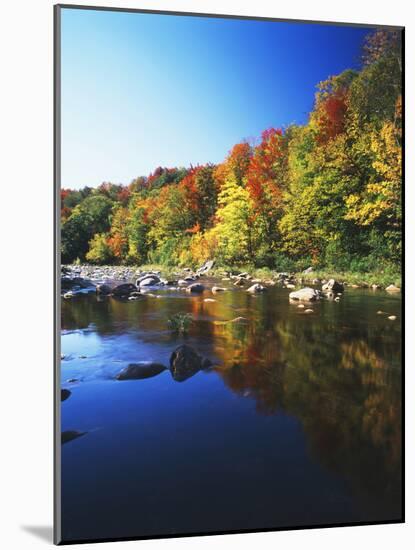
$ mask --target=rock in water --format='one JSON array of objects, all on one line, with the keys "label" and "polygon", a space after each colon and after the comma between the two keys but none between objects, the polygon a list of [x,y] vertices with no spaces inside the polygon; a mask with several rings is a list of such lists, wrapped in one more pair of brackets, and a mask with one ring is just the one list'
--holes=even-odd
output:
[{"label": "rock in water", "polygon": [[69,430],[61,433],[61,443],[64,444],[82,436],[86,434],[88,432],[82,432],[74,430]]},{"label": "rock in water", "polygon": [[186,291],[190,293],[202,293],[204,290],[204,286],[200,283],[195,283],[193,284],[192,284],[186,288]]},{"label": "rock in water", "polygon": [[311,302],[319,300],[322,294],[317,290],[312,288],[307,287],[296,291],[292,292],[288,295],[290,300]]},{"label": "rock in water", "polygon": [[345,289],[342,283],[340,283],[334,279],[330,279],[327,283],[323,284],[322,288],[323,292],[327,291],[336,292],[341,292]]},{"label": "rock in water", "polygon": [[138,287],[155,286],[160,284],[160,278],[157,276],[153,275],[149,275],[142,278],[138,279],[136,283]]},{"label": "rock in water", "polygon": [[113,296],[120,298],[124,297],[128,297],[132,292],[136,292],[137,291],[137,287],[133,284],[129,283],[124,283],[114,288],[112,292]]},{"label": "rock in water", "polygon": [[256,283],[247,289],[247,292],[254,293],[258,293],[263,292],[267,289],[263,285]]},{"label": "rock in water", "polygon": [[111,288],[109,285],[105,284],[99,284],[96,286],[96,290],[97,294],[103,295],[107,295],[111,294]]},{"label": "rock in water", "polygon": [[184,381],[192,376],[202,369],[208,368],[212,363],[207,359],[204,359],[197,353],[195,349],[188,345],[185,344],[178,347],[172,354],[170,358],[170,369],[173,379],[179,382]]},{"label": "rock in water", "polygon": [[214,293],[222,292],[226,291],[226,288],[215,286],[213,286],[211,290],[212,290],[212,293],[216,294]]},{"label": "rock in water", "polygon": [[142,363],[130,364],[124,369],[114,377],[118,380],[133,380],[149,378],[158,375],[168,368],[163,365],[158,363],[146,362],[140,362]]},{"label": "rock in water", "polygon": [[61,389],[61,401],[64,401],[70,397],[71,393],[71,391],[67,389]]},{"label": "rock in water", "polygon": [[388,292],[400,292],[400,288],[392,284],[385,288],[387,289],[384,289]]}]

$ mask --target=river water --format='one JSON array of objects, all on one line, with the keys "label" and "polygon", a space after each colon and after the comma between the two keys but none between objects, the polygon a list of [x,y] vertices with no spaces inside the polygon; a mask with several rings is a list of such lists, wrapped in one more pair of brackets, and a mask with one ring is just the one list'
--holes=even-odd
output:
[{"label": "river water", "polygon": [[[86,434],[62,445],[62,531],[64,540],[94,539],[274,528],[340,523],[397,520],[401,518],[401,297],[381,291],[347,289],[339,302],[323,302],[313,305],[310,315],[289,302],[287,289],[274,287],[262,294],[252,296],[241,288],[214,295],[208,290],[198,296],[179,291],[159,290],[134,302],[92,295],[75,297],[62,303],[62,386],[73,393],[61,404],[62,430],[78,430]],[[171,352],[183,342],[193,346],[201,355],[210,359],[214,366],[178,383],[169,370],[145,380],[117,380],[113,377],[131,362],[156,361],[168,366]],[[179,311],[191,313],[194,320],[186,337],[171,332],[166,320]],[[389,320],[388,315],[397,315],[396,321]],[[215,281],[207,279],[203,284],[212,285]],[[244,320],[229,322],[241,316]]]}]

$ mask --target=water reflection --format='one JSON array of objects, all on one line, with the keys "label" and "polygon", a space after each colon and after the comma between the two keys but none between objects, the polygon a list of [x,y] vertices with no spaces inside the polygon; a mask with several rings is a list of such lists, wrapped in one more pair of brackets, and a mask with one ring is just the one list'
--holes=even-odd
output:
[{"label": "water reflection", "polygon": [[[275,288],[260,296],[252,296],[241,290],[215,295],[215,302],[205,302],[204,298],[213,295],[190,296],[182,293],[160,292],[161,298],[148,297],[132,302],[122,302],[107,298],[84,297],[62,302],[62,327],[65,331],[90,329],[100,338],[101,346],[94,350],[95,363],[101,368],[110,357],[129,361],[159,361],[168,367],[171,354],[176,347],[185,342],[214,364],[213,373],[238,398],[233,405],[235,413],[245,400],[255,402],[257,429],[266,430],[266,426],[261,419],[282,413],[298,420],[303,428],[311,460],[341,479],[356,498],[356,505],[366,511],[360,516],[367,520],[400,518],[401,488],[401,388],[400,322],[393,323],[375,313],[379,309],[400,315],[400,298],[380,293],[376,295],[363,291],[349,291],[341,302],[317,304],[313,316],[306,316],[294,305],[289,304],[286,290]],[[167,318],[179,312],[192,313],[194,321],[187,337],[179,337],[168,330]],[[183,380],[183,384],[175,384],[175,388],[189,387],[200,369],[195,369],[189,377],[172,374],[174,378]],[[212,406],[221,407],[220,396],[210,395]],[[167,386],[168,378],[162,373],[156,377]],[[210,433],[212,446],[220,434]],[[243,316],[244,322],[234,321]]]}]

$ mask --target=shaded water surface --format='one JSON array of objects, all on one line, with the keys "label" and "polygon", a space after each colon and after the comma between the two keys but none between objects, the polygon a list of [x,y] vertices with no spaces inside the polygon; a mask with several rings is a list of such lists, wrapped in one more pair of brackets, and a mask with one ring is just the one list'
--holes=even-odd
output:
[{"label": "shaded water surface", "polygon": [[[64,540],[142,536],[354,522],[397,520],[401,517],[401,355],[400,296],[366,290],[346,290],[341,301],[315,304],[311,315],[288,303],[288,290],[275,287],[256,297],[240,289],[214,295],[208,290],[202,295],[192,296],[184,292],[156,291],[158,296],[129,301],[83,296],[62,302],[62,386],[72,392],[62,405],[62,430],[82,433],[62,446],[62,511]],[[174,381],[169,369],[145,380],[118,381],[113,377],[130,363],[152,360],[168,366],[171,352],[185,341],[215,365],[181,382]],[[167,318],[178,312],[192,313],[194,320],[187,338],[175,335],[168,329]],[[378,309],[397,316],[394,322],[377,313]],[[227,323],[240,316],[246,320]]]}]

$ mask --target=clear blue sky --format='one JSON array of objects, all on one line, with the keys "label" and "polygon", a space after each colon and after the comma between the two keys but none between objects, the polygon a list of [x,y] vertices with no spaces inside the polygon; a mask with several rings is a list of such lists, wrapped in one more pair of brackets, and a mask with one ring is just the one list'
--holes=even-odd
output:
[{"label": "clear blue sky", "polygon": [[126,184],[139,175],[147,175],[157,166],[185,166],[222,161],[232,146],[245,138],[257,137],[266,128],[305,122],[313,103],[316,83],[347,68],[358,68],[362,40],[369,29],[362,28],[279,22],[223,19],[70,9],[62,9],[62,187],[98,186],[103,181]]}]

